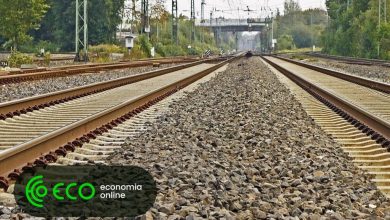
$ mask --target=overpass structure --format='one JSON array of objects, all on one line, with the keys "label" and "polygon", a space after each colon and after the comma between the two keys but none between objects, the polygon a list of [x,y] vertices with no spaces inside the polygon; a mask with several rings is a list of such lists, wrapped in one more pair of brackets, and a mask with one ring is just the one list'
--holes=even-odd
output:
[{"label": "overpass structure", "polygon": [[[221,42],[220,35],[221,37],[221,32],[231,32],[235,33],[236,46],[238,46],[238,32],[261,32],[265,36],[264,43],[267,45],[271,45],[271,40],[273,36],[264,32],[270,31],[272,34],[272,18],[260,18],[252,19],[254,18],[244,19],[234,19],[214,18],[216,19],[204,20],[198,20],[194,23],[199,27],[209,28],[213,30],[217,46],[219,46]],[[261,38],[260,41],[261,43]]]},{"label": "overpass structure", "polygon": [[270,18],[248,19],[234,19],[214,18],[216,19],[200,21],[196,21],[196,26],[203,27],[211,28],[215,31],[224,32],[235,32],[256,31],[260,32],[262,31],[272,23],[272,19]]}]

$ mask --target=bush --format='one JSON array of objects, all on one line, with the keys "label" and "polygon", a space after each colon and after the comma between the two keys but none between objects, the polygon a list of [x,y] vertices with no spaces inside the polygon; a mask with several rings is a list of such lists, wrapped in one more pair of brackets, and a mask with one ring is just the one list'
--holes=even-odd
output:
[{"label": "bush", "polygon": [[126,56],[126,58],[131,60],[138,59],[147,58],[147,54],[145,54],[143,50],[139,47],[141,46],[137,46],[133,48],[132,47],[130,54]]},{"label": "bush", "polygon": [[49,66],[50,65],[51,53],[49,52],[45,52],[44,56],[43,59],[44,57],[44,62],[46,66]]},{"label": "bush", "polygon": [[287,50],[285,49],[290,50],[295,49],[295,46],[293,38],[291,35],[283,35],[278,39],[277,48],[279,50]]},{"label": "bush", "polygon": [[12,51],[10,56],[8,60],[10,68],[11,67],[19,67],[23,64],[32,64],[33,62],[33,58],[30,56],[26,54],[21,53],[17,51]]},{"label": "bush", "polygon": [[53,43],[46,41],[39,41],[37,42],[32,42],[20,46],[20,51],[26,52],[27,53],[31,53],[40,54],[40,50],[43,48],[45,51],[50,52],[59,52],[60,48],[59,46]]},{"label": "bush", "polygon": [[164,57],[168,55],[166,55],[166,50],[164,45],[161,43],[157,43],[155,47],[156,53]]},{"label": "bush", "polygon": [[151,52],[152,46],[148,39],[145,35],[141,35],[138,39],[139,45],[140,45],[140,49],[150,58],[151,56]]},{"label": "bush", "polygon": [[186,55],[186,53],[182,47],[175,45],[168,45],[166,46],[165,47],[166,55],[169,56],[181,56]]},{"label": "bush", "polygon": [[110,54],[113,53],[124,53],[126,52],[126,48],[121,47],[117,45],[111,44],[99,44],[101,45],[91,46],[89,48],[89,54],[90,52],[92,56],[90,56],[91,61],[100,63],[109,62],[111,61]]}]

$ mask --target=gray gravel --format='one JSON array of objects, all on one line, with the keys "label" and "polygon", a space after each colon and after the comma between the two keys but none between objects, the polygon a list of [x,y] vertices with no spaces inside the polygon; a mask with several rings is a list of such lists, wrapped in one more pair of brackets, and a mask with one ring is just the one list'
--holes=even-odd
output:
[{"label": "gray gravel", "polygon": [[390,215],[389,201],[380,193],[365,174],[355,166],[341,148],[310,119],[296,100],[258,58],[233,62],[225,73],[202,85],[185,99],[178,101],[172,105],[170,113],[160,118],[158,123],[154,124],[149,131],[134,139],[128,140],[123,149],[115,153],[108,161],[113,164],[128,164],[141,166],[150,171],[158,184],[159,190],[156,204],[142,219],[270,219],[341,219],[346,218],[365,219],[371,217],[381,218]]},{"label": "gray gravel", "polygon": [[126,76],[138,74],[144,72],[155,70],[161,68],[166,68],[175,64],[165,64],[158,67],[154,67],[150,66],[125,69],[117,70],[106,71],[98,73],[89,73],[64,77],[59,77],[40,80],[35,81],[31,81],[13,84],[4,85],[0,85],[0,103],[13,100],[47,93],[62,90],[99,82],[101,82]]},{"label": "gray gravel", "polygon": [[334,70],[343,72],[358,76],[367,78],[381,82],[383,82],[390,83],[390,68],[388,67],[376,66],[370,66],[350,64],[345,63],[332,60],[314,57],[309,59],[303,60],[302,61],[307,63],[317,65],[321,67],[329,68]]}]

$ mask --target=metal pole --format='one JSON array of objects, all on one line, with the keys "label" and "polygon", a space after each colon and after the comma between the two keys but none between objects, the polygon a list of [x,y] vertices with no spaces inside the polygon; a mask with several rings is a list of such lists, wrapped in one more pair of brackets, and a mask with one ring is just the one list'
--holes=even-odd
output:
[{"label": "metal pole", "polygon": [[77,58],[79,51],[79,0],[76,0],[76,19],[75,23],[76,21],[75,28],[75,48],[76,58],[74,59],[79,59]]},{"label": "metal pole", "polygon": [[271,32],[271,47],[273,51],[274,47],[273,41],[274,37],[274,23],[273,12],[271,12],[271,20],[272,18],[271,23],[272,21],[271,27],[272,31]]},{"label": "metal pole", "polygon": [[[379,8],[378,11],[378,29],[380,29],[381,23],[381,6],[382,0],[378,0],[379,4],[378,2],[379,7],[378,5]],[[377,53],[378,59],[380,55],[380,40],[378,40],[378,44]]]},{"label": "metal pole", "polygon": [[384,15],[385,13],[384,18],[384,22],[387,23],[387,0],[384,0]]},{"label": "metal pole", "polygon": [[380,28],[381,25],[381,6],[382,0],[379,0],[379,4],[378,15],[378,22]]},{"label": "metal pole", "polygon": [[312,49],[313,53],[314,51],[314,41],[313,26],[313,11],[311,11],[311,35]]},{"label": "metal pole", "polygon": [[205,21],[205,13],[204,15],[205,11],[205,3],[206,5],[205,0],[202,0],[201,7],[201,23],[204,23]]},{"label": "metal pole", "polygon": [[195,1],[193,0],[191,0],[191,23],[192,27],[191,34],[191,42],[195,42]]},{"label": "metal pole", "polygon": [[88,0],[84,0],[84,61],[87,62],[88,62],[88,17],[87,17],[88,15],[87,10],[88,10],[87,6],[88,4]]},{"label": "metal pole", "polygon": [[172,37],[174,44],[175,42],[177,46],[178,44],[178,34],[177,36],[178,28],[178,15],[177,0],[172,0]]}]

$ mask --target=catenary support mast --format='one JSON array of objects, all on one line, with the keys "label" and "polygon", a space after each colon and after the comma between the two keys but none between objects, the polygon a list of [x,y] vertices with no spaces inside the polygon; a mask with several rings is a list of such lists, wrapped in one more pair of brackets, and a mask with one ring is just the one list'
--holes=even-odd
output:
[{"label": "catenary support mast", "polygon": [[[78,61],[83,61],[87,62],[88,60],[88,0],[76,0],[76,15],[75,36],[75,50],[76,54],[75,61],[80,62]],[[83,54],[79,53],[83,50]]]},{"label": "catenary support mast", "polygon": [[172,0],[172,37],[173,43],[178,44],[178,15],[177,0]]}]

